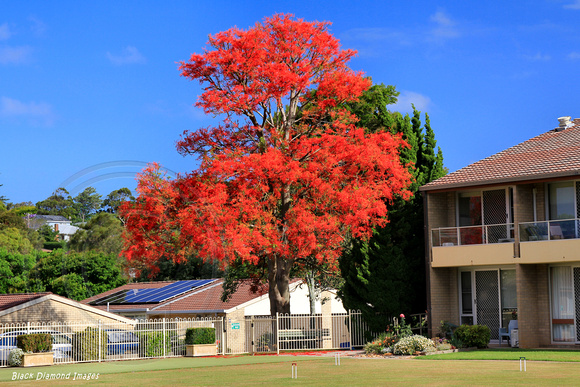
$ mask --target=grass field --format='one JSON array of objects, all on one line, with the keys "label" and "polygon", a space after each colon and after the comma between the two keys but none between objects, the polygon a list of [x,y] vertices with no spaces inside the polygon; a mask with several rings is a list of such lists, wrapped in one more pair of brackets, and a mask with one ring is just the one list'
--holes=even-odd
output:
[{"label": "grass field", "polygon": [[[26,386],[53,385],[108,385],[131,386],[151,385],[157,386],[192,385],[214,386],[295,385],[321,386],[427,385],[431,386],[498,385],[578,385],[580,380],[580,362],[527,361],[527,372],[519,372],[519,351],[512,351],[512,360],[454,360],[450,353],[445,361],[424,361],[430,358],[400,359],[386,359],[342,357],[340,366],[336,366],[334,357],[312,356],[247,356],[220,358],[179,358],[66,365],[49,367],[0,369],[0,382],[4,385]],[[68,380],[35,380],[48,374],[64,376],[70,375]],[[298,368],[298,379],[291,379],[291,363],[296,361]],[[28,380],[11,381],[14,376],[24,376],[27,372]],[[93,375],[93,379],[86,380],[78,375]],[[493,351],[475,351],[460,354],[484,353]],[[547,353],[557,351],[540,351]],[[535,351],[521,351],[526,353]],[[580,357],[580,352],[575,353]]]}]

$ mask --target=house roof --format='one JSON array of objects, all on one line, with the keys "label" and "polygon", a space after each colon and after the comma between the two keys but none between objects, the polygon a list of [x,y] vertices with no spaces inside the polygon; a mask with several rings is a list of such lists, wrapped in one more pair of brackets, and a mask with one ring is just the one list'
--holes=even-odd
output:
[{"label": "house roof", "polygon": [[224,302],[221,301],[223,279],[219,281],[209,284],[199,289],[196,289],[172,300],[167,301],[151,309],[150,313],[185,312],[195,312],[199,313],[206,312],[226,312],[230,310],[235,309],[251,301],[262,298],[262,296],[267,295],[267,288],[255,293],[251,292],[251,285],[245,282],[239,285],[237,290],[228,301]]},{"label": "house roof", "polygon": [[[221,301],[223,279],[219,279],[202,286],[195,288],[164,301],[155,303],[139,304],[125,303],[127,304],[93,305],[93,307],[114,312],[145,312],[149,314],[188,313],[227,313],[251,303],[256,302],[268,297],[268,290],[267,286],[254,293],[250,283],[243,282],[227,302]],[[179,281],[166,281],[164,282],[132,283],[108,291],[81,301],[84,305],[124,290],[138,289],[159,288],[172,284]],[[295,279],[290,281],[292,289],[300,283],[300,279]]]},{"label": "house roof", "polygon": [[0,294],[0,311],[2,311],[39,298],[52,293],[50,292],[43,292],[41,293],[26,293],[4,294]]},{"label": "house roof", "polygon": [[580,119],[573,119],[566,128],[560,127],[542,134],[456,171],[427,184],[421,187],[420,191],[428,191],[475,186],[497,184],[520,181],[529,181],[570,176],[580,176]]},{"label": "house roof", "polygon": [[50,300],[58,302],[112,319],[130,324],[134,324],[134,321],[118,315],[89,305],[85,305],[76,301],[48,292],[44,292],[42,293],[3,294],[0,294],[0,317],[34,305],[43,302]]},{"label": "house roof", "polygon": [[49,222],[68,222],[70,223],[71,221],[65,217],[60,215],[37,215],[36,218],[45,220]]},{"label": "house roof", "polygon": [[110,295],[123,290],[134,290],[151,289],[160,288],[173,283],[177,281],[159,281],[157,282],[145,282],[129,283],[102,293],[96,295],[81,301],[80,302],[84,304],[88,304],[92,302]]}]

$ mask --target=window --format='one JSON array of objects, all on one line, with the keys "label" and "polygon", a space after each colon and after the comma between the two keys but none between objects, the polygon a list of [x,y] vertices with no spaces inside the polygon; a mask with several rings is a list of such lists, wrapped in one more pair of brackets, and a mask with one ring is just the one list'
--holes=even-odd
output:
[{"label": "window", "polygon": [[562,182],[560,183],[555,183],[549,184],[549,216],[550,220],[569,219],[576,219],[575,202],[575,195],[574,182]]},{"label": "window", "polygon": [[467,192],[465,193],[459,193],[458,200],[459,227],[465,226],[480,225],[482,224],[482,205],[481,192]]}]

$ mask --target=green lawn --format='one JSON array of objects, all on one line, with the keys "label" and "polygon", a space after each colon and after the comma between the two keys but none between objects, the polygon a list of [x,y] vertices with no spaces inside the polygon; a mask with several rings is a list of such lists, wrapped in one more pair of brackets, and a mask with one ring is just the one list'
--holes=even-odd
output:
[{"label": "green lawn", "polygon": [[563,350],[541,349],[533,350],[513,348],[491,348],[487,349],[452,353],[448,354],[433,355],[417,358],[421,360],[519,360],[520,357],[525,357],[526,360],[537,361],[577,362],[580,362],[580,351],[576,350]]},{"label": "green lawn", "polygon": [[[336,366],[333,357],[279,356],[246,356],[223,358],[181,358],[78,364],[63,366],[28,368],[10,368],[0,369],[0,380],[2,384],[19,386],[60,385],[109,385],[132,386],[148,385],[161,386],[187,385],[222,386],[286,385],[337,386],[412,385],[447,386],[481,385],[577,385],[580,378],[580,363],[549,361],[527,361],[527,372],[519,372],[519,353],[556,352],[567,357],[570,351],[512,351],[512,360],[507,361],[487,360],[451,360],[453,354],[445,355],[449,361],[427,361],[430,357],[410,359],[341,358],[341,366]],[[37,377],[47,373],[65,376],[70,373],[69,381],[35,381]],[[30,373],[33,380],[10,382],[14,375]],[[298,380],[291,379],[291,362],[296,362],[298,366]],[[492,350],[459,353],[466,355],[509,352]],[[78,378],[79,374],[85,375],[90,374],[99,378],[88,381]],[[78,380],[72,380],[76,372]]]}]

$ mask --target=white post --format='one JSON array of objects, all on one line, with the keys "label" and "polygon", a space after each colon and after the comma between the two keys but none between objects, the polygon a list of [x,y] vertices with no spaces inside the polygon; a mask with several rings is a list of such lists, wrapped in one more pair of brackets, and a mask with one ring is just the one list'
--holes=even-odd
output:
[{"label": "white post", "polygon": [[102,352],[102,331],[101,320],[99,320],[98,323],[98,361],[101,362]]},{"label": "white post", "polygon": [[348,313],[349,333],[350,336],[349,345],[351,351],[353,348],[353,339],[352,322],[352,318],[351,314],[352,310],[349,309]]},{"label": "white post", "polygon": [[163,340],[162,344],[163,348],[163,356],[165,359],[166,355],[166,331],[165,316],[162,320],[163,328]]},{"label": "white post", "polygon": [[279,331],[279,314],[280,313],[276,312],[276,335],[277,347],[276,345],[277,351],[278,356],[280,352],[280,348]]}]

